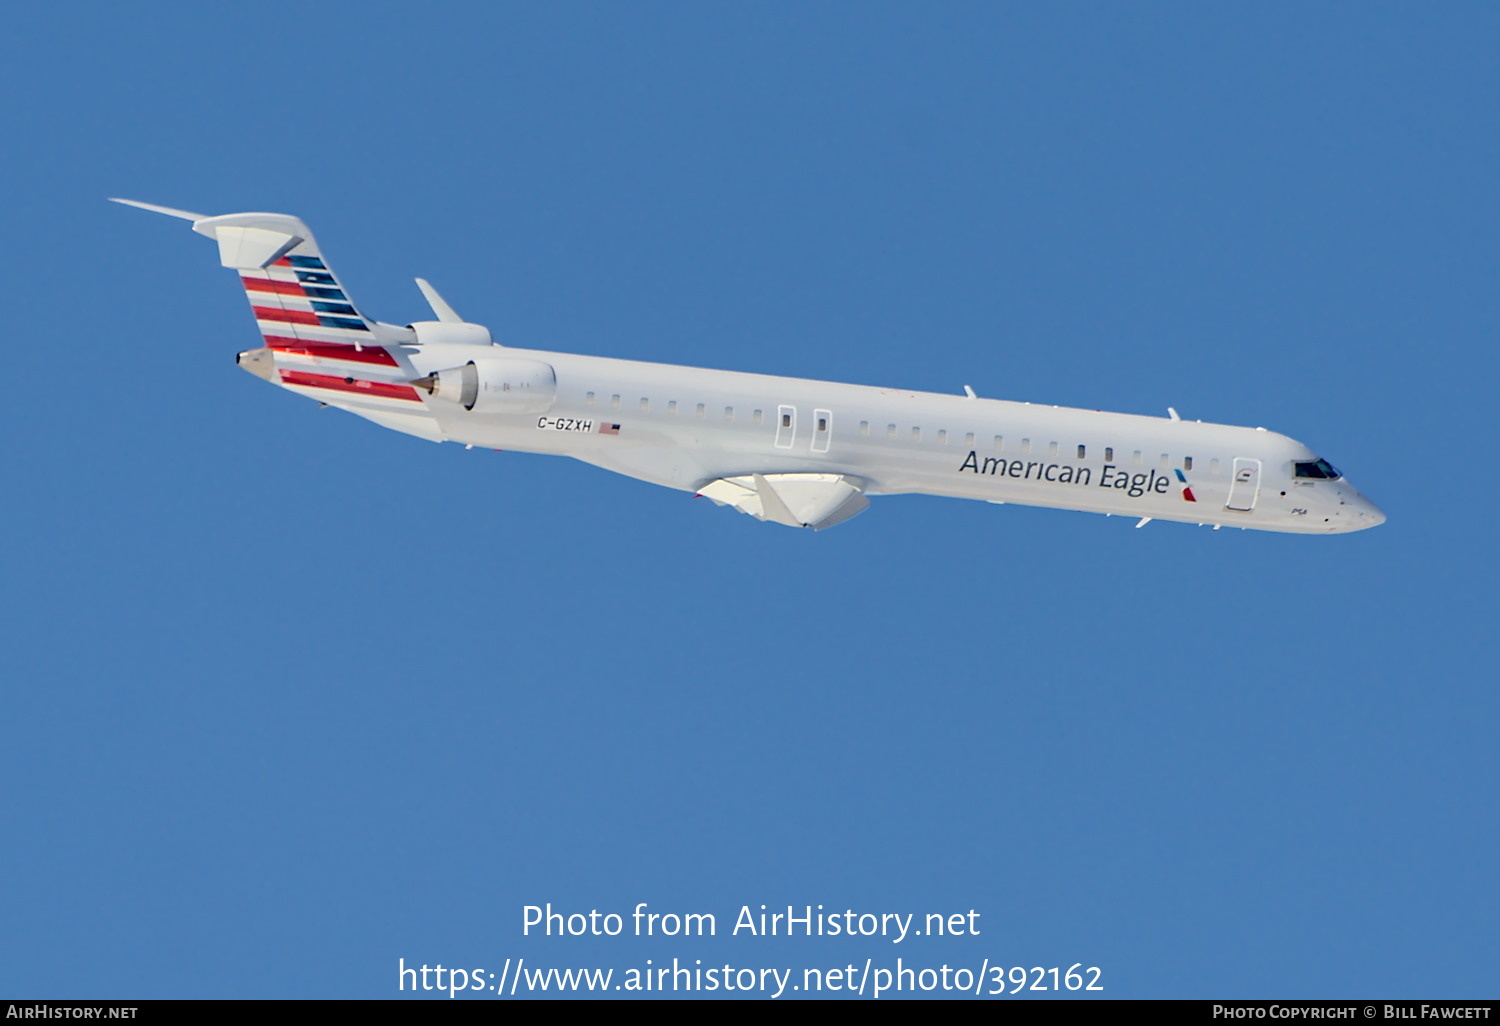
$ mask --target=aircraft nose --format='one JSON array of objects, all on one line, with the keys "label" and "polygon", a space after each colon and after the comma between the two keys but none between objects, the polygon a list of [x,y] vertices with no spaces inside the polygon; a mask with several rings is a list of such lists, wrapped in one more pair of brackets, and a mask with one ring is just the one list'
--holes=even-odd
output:
[{"label": "aircraft nose", "polygon": [[1353,530],[1361,530],[1379,526],[1386,521],[1386,516],[1382,510],[1372,502],[1361,494],[1357,494],[1356,498],[1350,503],[1352,509],[1354,522],[1351,526]]},{"label": "aircraft nose", "polygon": [[1336,533],[1352,533],[1379,526],[1385,522],[1386,516],[1380,509],[1349,482],[1341,479],[1337,484],[1329,497],[1333,502],[1327,507],[1326,530]]}]

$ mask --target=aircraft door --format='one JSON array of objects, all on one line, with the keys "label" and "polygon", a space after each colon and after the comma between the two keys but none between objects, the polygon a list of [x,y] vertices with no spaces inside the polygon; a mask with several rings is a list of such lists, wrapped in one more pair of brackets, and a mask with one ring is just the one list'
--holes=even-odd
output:
[{"label": "aircraft door", "polygon": [[832,422],[832,415],[830,411],[825,409],[815,409],[813,416],[814,420],[811,447],[811,451],[817,453],[828,453],[830,443]]},{"label": "aircraft door", "polygon": [[794,445],[796,432],[796,423],[797,411],[795,406],[789,405],[780,405],[778,409],[775,442],[776,448],[789,449]]},{"label": "aircraft door", "polygon": [[1233,465],[1233,475],[1229,496],[1226,502],[1226,509],[1248,512],[1253,510],[1258,495],[1261,469],[1261,460],[1249,458],[1235,458]]}]

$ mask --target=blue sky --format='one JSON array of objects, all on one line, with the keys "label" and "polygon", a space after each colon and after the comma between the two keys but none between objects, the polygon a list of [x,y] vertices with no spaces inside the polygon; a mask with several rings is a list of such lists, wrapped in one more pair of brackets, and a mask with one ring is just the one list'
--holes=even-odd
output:
[{"label": "blue sky", "polygon": [[[1497,368],[1497,15],[1492,5],[366,4],[265,11],[200,5],[37,5],[9,10],[0,40],[10,394],[1,619],[0,992],[36,997],[395,997],[398,965],[640,967],[676,957],[738,967],[1098,965],[1114,997],[1471,997],[1494,993],[1497,975],[1493,385]],[[258,337],[234,281],[186,225],[104,203],[113,194],[207,212],[277,209],[306,218],[361,305],[389,322],[423,315],[416,274],[505,342],[570,351],[992,396],[1273,427],[1305,441],[1348,473],[1390,516],[1379,530],[1328,539],[1223,531],[916,497],[887,498],[834,532],[791,532],[570,461],[431,446],[267,388],[232,364]],[[727,937],[741,905],[883,912],[980,912],[980,936],[907,940]],[[720,936],[696,940],[523,937],[523,905],[715,913]]]}]

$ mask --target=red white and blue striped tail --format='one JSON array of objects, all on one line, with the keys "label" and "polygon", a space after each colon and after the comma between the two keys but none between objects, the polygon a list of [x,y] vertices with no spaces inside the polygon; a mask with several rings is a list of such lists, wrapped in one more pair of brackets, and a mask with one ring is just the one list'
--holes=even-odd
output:
[{"label": "red white and blue striped tail", "polygon": [[331,356],[380,344],[375,337],[373,321],[362,315],[325,259],[309,227],[295,216],[270,213],[244,213],[209,217],[128,200],[117,201],[194,221],[193,230],[218,241],[222,265],[237,270],[266,345],[277,351]]},{"label": "red white and blue striped tail", "polygon": [[270,214],[242,214],[198,220],[193,230],[216,238],[220,242],[221,262],[237,270],[259,327],[269,347],[276,350],[312,350],[373,345],[372,322],[361,314],[326,261],[308,227],[294,216]]},{"label": "red white and blue striped tail", "polygon": [[222,265],[237,272],[266,345],[238,353],[237,363],[245,370],[266,381],[346,409],[400,431],[435,440],[443,436],[435,421],[426,414],[421,396],[411,382],[415,374],[398,347],[416,338],[412,330],[370,320],[360,312],[327,262],[308,226],[295,216],[271,213],[247,213],[207,216],[121,198],[118,202],[191,221],[194,231],[217,240]]},{"label": "red white and blue striped tail", "polygon": [[292,253],[278,258],[264,268],[240,268],[240,275],[254,314],[268,342],[286,339],[312,342],[331,341],[349,344],[362,344],[371,340],[369,322],[360,314],[320,254]]}]

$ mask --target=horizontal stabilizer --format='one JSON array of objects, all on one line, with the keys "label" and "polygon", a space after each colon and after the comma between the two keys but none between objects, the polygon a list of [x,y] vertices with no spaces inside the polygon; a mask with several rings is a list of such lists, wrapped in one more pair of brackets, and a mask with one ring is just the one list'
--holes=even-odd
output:
[{"label": "horizontal stabilizer", "polygon": [[194,221],[202,220],[205,215],[123,198],[110,198],[110,201],[187,220]]},{"label": "horizontal stabilizer", "polygon": [[192,221],[193,231],[217,241],[221,265],[236,271],[268,348],[281,352],[293,348],[345,346],[359,352],[395,341],[411,341],[413,332],[376,323],[362,314],[323,255],[309,227],[296,216],[266,212],[248,212],[208,216],[121,198],[119,203]]},{"label": "horizontal stabilizer", "polygon": [[223,226],[216,229],[215,235],[219,244],[222,266],[243,270],[261,270],[280,258],[305,240],[300,236],[250,227]]}]

